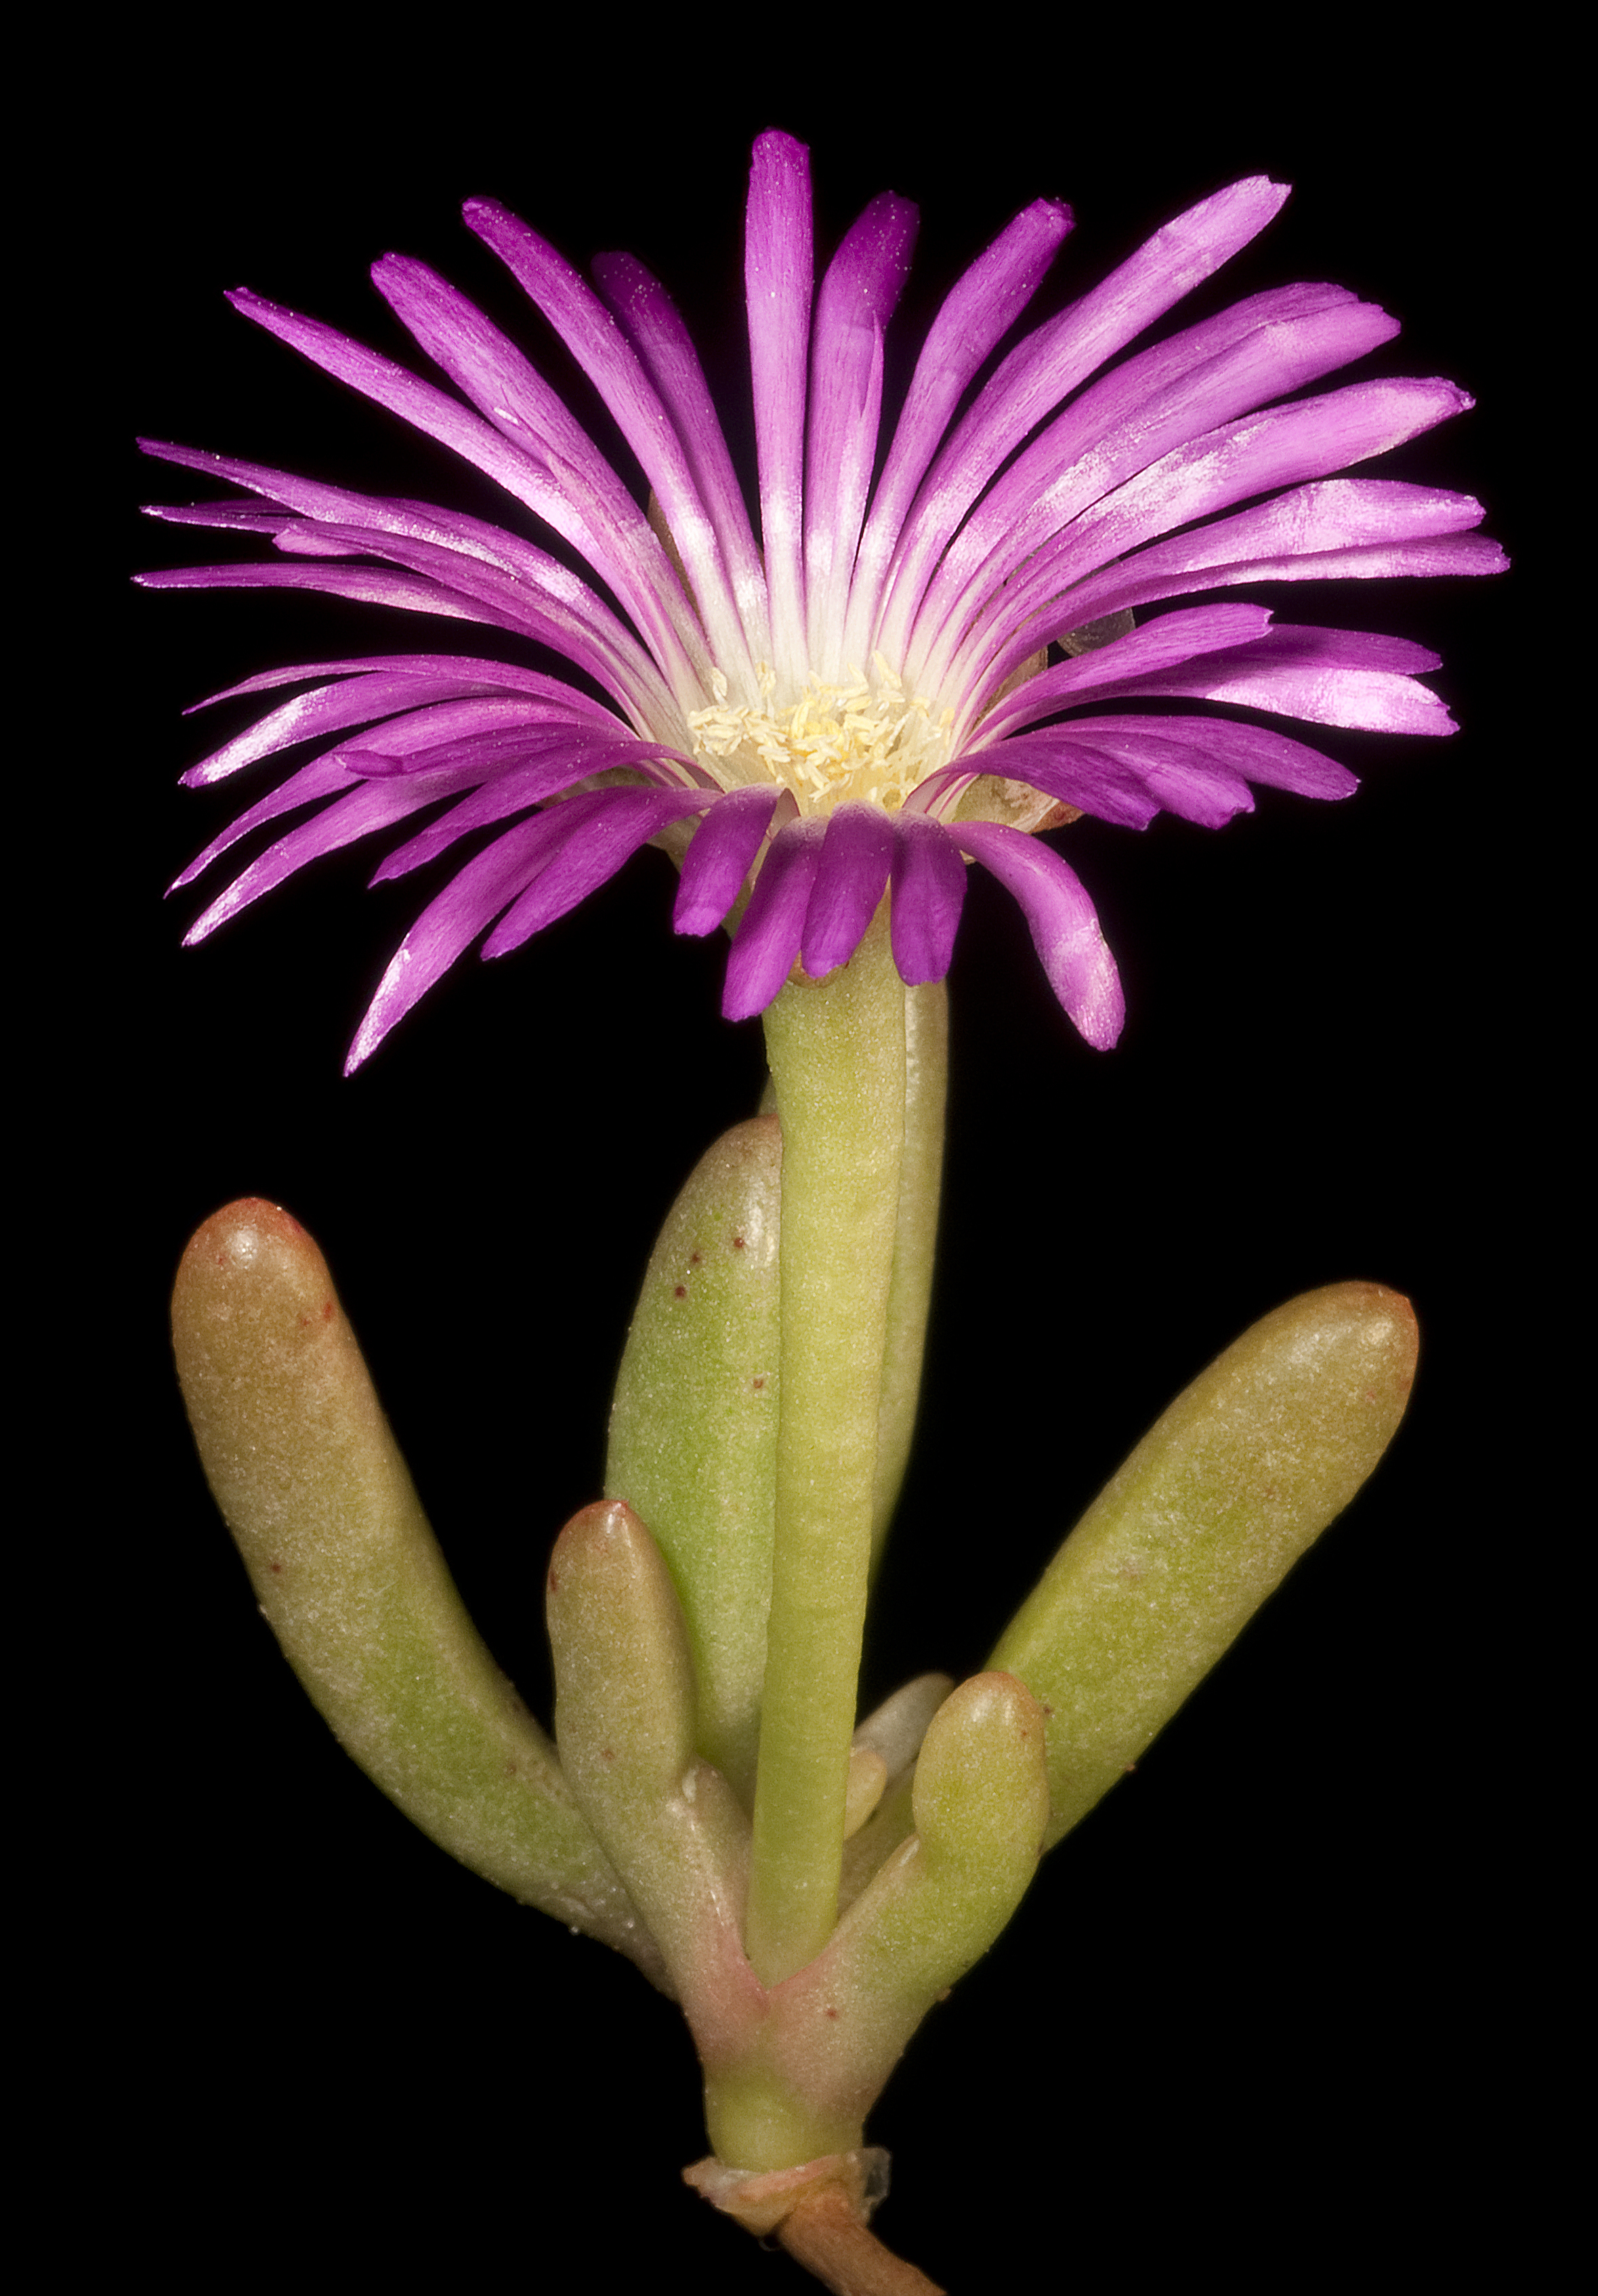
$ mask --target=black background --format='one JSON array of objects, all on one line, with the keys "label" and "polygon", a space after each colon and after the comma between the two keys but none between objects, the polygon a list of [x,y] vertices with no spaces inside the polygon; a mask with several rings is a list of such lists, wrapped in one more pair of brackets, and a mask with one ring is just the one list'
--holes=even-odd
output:
[{"label": "black background", "polygon": [[[1525,425],[1530,205],[1509,202],[1497,137],[1529,126],[1494,73],[1394,49],[1236,71],[1199,41],[1146,57],[1147,29],[1091,48],[964,27],[938,70],[807,35],[741,51],[584,33],[563,67],[526,31],[414,57],[292,34],[187,62],[128,52],[89,132],[64,114],[62,179],[92,223],[79,292],[94,357],[73,378],[111,460],[83,585],[122,668],[87,742],[98,903],[74,925],[88,1039],[52,1097],[88,1250],[88,1339],[119,1399],[82,1609],[110,1594],[117,1748],[106,1796],[132,1814],[109,1875],[89,1851],[97,1982],[91,2146],[138,2164],[123,2205],[128,2238],[196,2271],[243,2249],[356,2267],[544,2259],[579,2227],[598,2288],[676,2269],[703,2289],[801,2284],[677,2184],[704,2146],[692,2054],[676,2014],[623,1962],[503,1898],[434,1850],[348,1765],[281,1661],[203,1488],[170,1379],[163,1305],[186,1234],[222,1201],[257,1192],[288,1205],[321,1241],[463,1591],[497,1655],[547,1717],[541,1564],[561,1521],[599,1490],[609,1386],[652,1234],[696,1155],[760,1090],[760,1031],[718,1020],[720,947],[670,935],[671,872],[646,852],[605,892],[504,964],[463,964],[352,1083],[339,1073],[359,1013],[419,899],[409,882],[365,893],[366,849],[331,861],[194,953],[177,943],[205,896],[159,893],[237,801],[176,791],[175,775],[243,718],[184,724],[184,705],[270,662],[431,644],[424,626],[292,597],[129,594],[127,570],[211,554],[120,510],[200,490],[120,447],[141,430],[507,519],[492,490],[231,313],[221,291],[241,282],[408,356],[365,269],[387,247],[424,256],[515,329],[558,381],[570,373],[457,214],[466,194],[498,195],[576,258],[627,246],[678,294],[737,432],[746,390],[738,308],[742,182],[752,135],[780,124],[813,144],[821,250],[885,186],[922,201],[922,240],[895,332],[900,366],[958,267],[1039,193],[1069,198],[1078,218],[1037,310],[1057,308],[1177,209],[1244,172],[1297,184],[1280,220],[1168,325],[1267,285],[1329,276],[1384,302],[1405,330],[1357,373],[1448,374],[1482,403],[1382,467],[1481,496],[1494,532],[1525,560],[1511,448]],[[1282,2261],[1427,2254],[1467,2200],[1452,2161],[1489,2099],[1479,2060],[1516,2022],[1479,1908],[1525,1748],[1506,1710],[1498,1447],[1532,1334],[1504,1273],[1550,1247],[1528,1158],[1542,914],[1518,842],[1539,774],[1512,669],[1538,643],[1525,568],[1504,580],[1261,591],[1282,617],[1405,633],[1438,647],[1460,734],[1446,743],[1328,734],[1364,786],[1335,808],[1274,794],[1219,836],[1163,819],[1140,837],[1083,822],[1063,846],[1096,898],[1128,992],[1122,1047],[1092,1054],[1053,1006],[1014,906],[976,870],[952,980],[955,1059],[944,1243],[919,1446],[868,1642],[866,1702],[926,1666],[972,1670],[1074,1517],[1166,1401],[1250,1320],[1303,1287],[1369,1275],[1412,1294],[1424,1334],[1414,1410],[1389,1463],[1129,1779],[1050,1861],[1009,1934],[928,2023],[871,2123],[897,2164],[883,2235],[955,2290],[1006,2285],[1042,2227],[1060,2280],[1112,2251],[1132,2281],[1176,2258],[1297,2286]]]}]

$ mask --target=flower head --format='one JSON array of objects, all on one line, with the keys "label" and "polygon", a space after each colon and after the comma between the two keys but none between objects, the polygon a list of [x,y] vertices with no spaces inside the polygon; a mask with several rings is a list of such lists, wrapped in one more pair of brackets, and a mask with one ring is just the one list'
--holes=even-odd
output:
[{"label": "flower head", "polygon": [[242,496],[156,514],[267,537],[276,558],[147,575],[152,586],[299,586],[510,631],[561,656],[586,685],[488,656],[422,652],[290,665],[210,699],[306,686],[184,776],[204,784],[315,740],[325,745],[231,824],[176,882],[184,886],[251,830],[315,806],[211,903],[187,937],[194,941],[319,854],[430,815],[385,857],[373,882],[401,876],[486,828],[495,831],[417,918],[384,975],[349,1055],[354,1068],[474,939],[498,956],[579,903],[651,839],[682,851],[676,929],[706,934],[739,909],[723,1002],[729,1018],[763,1011],[799,963],[814,978],[846,962],[888,892],[894,956],[906,983],[940,979],[949,965],[970,859],[984,864],[1019,899],[1056,996],[1088,1042],[1112,1044],[1123,1019],[1117,971],[1080,881],[1037,832],[1084,813],[1140,828],[1162,808],[1211,827],[1251,807],[1250,783],[1338,798],[1356,786],[1346,767],[1289,734],[1223,715],[1150,714],[1151,701],[1208,701],[1317,724],[1438,734],[1454,729],[1441,701],[1417,680],[1438,658],[1391,636],[1277,624],[1264,608],[1232,601],[1177,607],[1136,627],[1134,610],[1254,582],[1500,570],[1471,498],[1392,480],[1336,478],[1471,403],[1445,381],[1390,379],[1289,398],[1394,335],[1397,323],[1343,289],[1303,283],[1257,295],[1125,358],[1127,345],[1265,227],[1287,193],[1262,177],[1241,181],[1175,218],[1108,278],[991,362],[1072,226],[1068,208],[1041,200],[1015,217],[950,291],[928,333],[877,479],[885,331],[909,268],[916,211],[890,193],[867,206],[815,286],[807,153],[774,131],[753,152],[745,258],[759,501],[758,544],[692,343],[664,289],[630,257],[599,258],[592,288],[537,234],[495,202],[471,201],[464,215],[557,331],[614,418],[652,490],[649,513],[513,342],[426,265],[389,254],[373,267],[375,284],[454,390],[423,380],[340,333],[241,291],[244,314],[485,472],[587,563],[610,598],[523,535],[426,503],[362,496],[237,460],[152,443],[147,451],[243,488]]}]

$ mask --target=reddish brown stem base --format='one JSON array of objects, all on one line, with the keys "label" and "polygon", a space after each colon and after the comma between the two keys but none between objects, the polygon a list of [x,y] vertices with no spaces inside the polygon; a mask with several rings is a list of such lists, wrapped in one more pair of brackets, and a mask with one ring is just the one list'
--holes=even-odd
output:
[{"label": "reddish brown stem base", "polygon": [[944,2292],[914,2266],[889,2252],[862,2222],[843,2187],[832,2182],[807,2192],[776,2228],[776,2237],[795,2259],[835,2296],[944,2296]]}]

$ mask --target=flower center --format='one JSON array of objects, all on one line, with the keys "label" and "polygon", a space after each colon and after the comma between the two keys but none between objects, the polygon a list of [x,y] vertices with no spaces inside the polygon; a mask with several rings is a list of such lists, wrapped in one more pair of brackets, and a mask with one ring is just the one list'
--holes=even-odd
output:
[{"label": "flower center", "polygon": [[725,783],[776,783],[792,791],[802,814],[824,815],[844,801],[865,802],[897,811],[916,785],[946,760],[954,711],[947,708],[934,721],[931,704],[906,692],[898,676],[879,653],[873,656],[877,684],[857,673],[846,685],[827,685],[813,675],[802,697],[785,711],[769,708],[776,680],[763,664],[758,672],[764,706],[727,706],[727,682],[720,671],[711,671],[715,706],[687,715],[694,750]]}]

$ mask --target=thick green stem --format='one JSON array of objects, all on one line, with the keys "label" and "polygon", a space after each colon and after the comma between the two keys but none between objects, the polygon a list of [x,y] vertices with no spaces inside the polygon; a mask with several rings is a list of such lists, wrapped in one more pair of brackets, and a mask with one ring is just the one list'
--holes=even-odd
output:
[{"label": "thick green stem", "polygon": [[848,1767],[876,1494],[878,1434],[899,1195],[906,1103],[906,996],[890,955],[885,914],[881,914],[848,965],[821,980],[790,983],[766,1015],[766,1045],[783,1128],[781,1400],[775,1538],[757,1787],[748,1932],[750,1958],[764,1983],[779,1983],[822,1950],[836,1922]]},{"label": "thick green stem", "polygon": [[905,1123],[897,1214],[884,1359],[873,1504],[873,1569],[879,1563],[909,1456],[917,1408],[933,1272],[941,1186],[947,1086],[948,1011],[947,982],[939,981],[905,989],[906,1057]]}]

